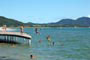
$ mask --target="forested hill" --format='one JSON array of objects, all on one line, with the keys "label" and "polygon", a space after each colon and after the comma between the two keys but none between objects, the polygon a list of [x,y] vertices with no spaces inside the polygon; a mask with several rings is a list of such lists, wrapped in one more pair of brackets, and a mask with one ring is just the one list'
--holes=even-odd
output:
[{"label": "forested hill", "polygon": [[17,20],[12,19],[1,16],[0,17],[0,26],[7,25],[9,27],[17,27],[23,25],[27,27],[37,27],[35,26],[44,27],[76,27],[74,26],[81,27],[90,27],[90,18],[88,17],[82,17],[75,19],[77,20],[69,19],[63,19],[57,22],[44,24],[40,24],[36,23],[37,24],[29,22],[28,23],[24,23]]},{"label": "forested hill", "polygon": [[16,20],[7,18],[2,16],[0,16],[0,26],[6,25],[10,27],[16,27],[24,24],[24,23]]},{"label": "forested hill", "polygon": [[63,19],[53,24],[59,24],[65,26],[77,26],[82,27],[86,27],[90,26],[90,18],[88,17],[82,17],[78,18],[76,20],[72,19]]}]

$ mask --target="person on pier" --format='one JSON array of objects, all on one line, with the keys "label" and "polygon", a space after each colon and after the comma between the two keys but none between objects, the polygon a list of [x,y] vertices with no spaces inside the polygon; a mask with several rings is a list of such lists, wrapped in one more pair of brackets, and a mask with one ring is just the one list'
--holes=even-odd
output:
[{"label": "person on pier", "polygon": [[4,32],[6,32],[7,26],[5,25],[3,25],[2,30]]},{"label": "person on pier", "polygon": [[24,26],[20,26],[20,32],[23,33],[24,33]]}]

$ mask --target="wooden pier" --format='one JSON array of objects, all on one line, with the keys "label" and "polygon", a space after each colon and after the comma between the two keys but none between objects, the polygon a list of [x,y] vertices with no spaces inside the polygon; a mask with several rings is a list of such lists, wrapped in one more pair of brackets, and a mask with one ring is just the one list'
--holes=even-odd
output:
[{"label": "wooden pier", "polygon": [[31,38],[33,38],[29,35],[25,33],[15,32],[0,32],[0,36],[3,36],[4,38],[4,40],[9,41],[7,40],[13,41],[11,40],[17,41],[17,37],[23,38],[24,40],[28,40],[28,44],[31,44]]}]

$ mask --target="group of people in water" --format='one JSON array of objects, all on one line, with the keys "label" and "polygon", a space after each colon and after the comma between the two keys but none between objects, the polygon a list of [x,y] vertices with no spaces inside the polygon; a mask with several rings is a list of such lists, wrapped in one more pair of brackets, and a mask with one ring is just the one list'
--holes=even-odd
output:
[{"label": "group of people in water", "polygon": [[[46,40],[54,46],[55,42],[52,42],[51,37],[50,35],[47,35],[46,39],[48,39]],[[20,33],[24,33],[24,26],[20,26]],[[7,28],[7,26],[5,25],[3,25],[2,30],[4,32],[6,32]],[[35,28],[35,32],[36,34],[40,34],[40,33],[38,29],[39,28]],[[35,58],[35,56],[31,55],[30,56],[31,59]],[[39,40],[39,43],[42,43],[42,40]]]},{"label": "group of people in water", "polygon": [[[47,34],[46,39],[50,44],[54,46],[55,44],[54,40],[53,42],[50,35],[48,35]],[[35,28],[35,32],[36,34],[40,34],[40,32],[38,28]],[[34,55],[30,55],[31,60],[32,59],[35,59],[37,57]],[[41,39],[37,42],[42,43],[43,39],[42,41]]]},{"label": "group of people in water", "polygon": [[[53,46],[54,46],[55,43],[53,42],[52,42],[51,38],[50,34],[49,36],[48,34],[46,38],[47,39],[49,43],[51,43],[51,41]],[[39,30],[37,29],[39,28],[35,28],[35,32],[36,34],[40,34]],[[39,42],[40,43],[43,41],[40,39]]]},{"label": "group of people in water", "polygon": [[[8,31],[7,30],[7,26],[5,25],[3,25],[2,30],[4,32]],[[24,26],[20,26],[20,32],[23,33],[24,33]],[[51,42],[51,36],[49,34],[46,38],[48,41],[49,42]],[[35,33],[37,34],[41,34],[40,33],[37,27],[35,29]],[[39,40],[39,43],[43,42],[41,41],[43,40]],[[51,43],[54,45],[54,42]]]}]

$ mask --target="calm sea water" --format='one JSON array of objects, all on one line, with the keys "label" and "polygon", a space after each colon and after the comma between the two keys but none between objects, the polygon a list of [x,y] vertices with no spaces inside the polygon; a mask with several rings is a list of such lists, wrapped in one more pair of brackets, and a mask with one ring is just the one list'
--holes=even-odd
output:
[{"label": "calm sea water", "polygon": [[[14,45],[14,46],[7,44],[0,44],[0,60],[31,60],[30,57],[30,55],[33,55],[37,57],[32,60],[90,60],[90,28],[41,28],[39,29],[40,33],[40,35],[35,33],[34,28],[25,28],[25,32],[31,35],[32,37],[32,42],[31,46],[25,45]],[[55,42],[54,46],[48,42],[46,38],[49,34],[51,37],[52,42]],[[39,40],[42,40],[41,44],[40,42],[39,44]],[[16,31],[19,31],[19,29],[16,29]]]}]

